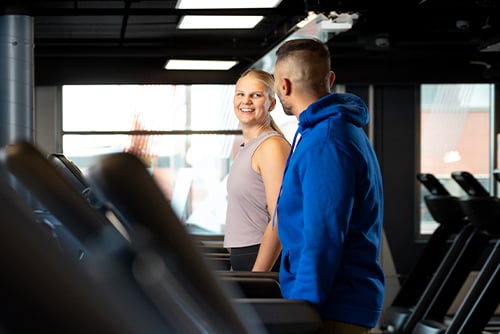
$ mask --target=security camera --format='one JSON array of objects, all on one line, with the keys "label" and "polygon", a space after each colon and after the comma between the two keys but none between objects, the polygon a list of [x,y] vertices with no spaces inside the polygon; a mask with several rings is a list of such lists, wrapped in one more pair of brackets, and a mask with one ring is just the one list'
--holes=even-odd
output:
[{"label": "security camera", "polygon": [[456,27],[460,30],[468,30],[470,27],[469,22],[466,20],[457,20],[456,23]]}]

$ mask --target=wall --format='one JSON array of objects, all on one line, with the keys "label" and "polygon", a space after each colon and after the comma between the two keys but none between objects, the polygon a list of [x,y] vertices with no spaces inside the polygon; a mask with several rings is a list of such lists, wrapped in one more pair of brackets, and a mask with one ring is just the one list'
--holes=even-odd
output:
[{"label": "wall", "polygon": [[34,141],[37,146],[46,153],[51,153],[62,152],[62,103],[61,96],[62,87],[50,86],[37,86],[35,89],[35,106],[34,129]]}]

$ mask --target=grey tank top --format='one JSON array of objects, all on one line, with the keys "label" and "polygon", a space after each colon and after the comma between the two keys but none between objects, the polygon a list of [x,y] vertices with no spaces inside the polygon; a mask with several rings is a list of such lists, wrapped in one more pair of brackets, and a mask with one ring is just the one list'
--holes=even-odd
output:
[{"label": "grey tank top", "polygon": [[250,141],[241,148],[234,160],[229,173],[227,183],[227,205],[225,229],[224,246],[228,248],[235,247],[243,247],[260,244],[262,238],[270,218],[268,211],[264,185],[261,175],[254,171],[251,165],[251,160],[255,151],[263,141],[272,136],[280,136],[280,134],[274,131],[270,131],[262,134]]}]

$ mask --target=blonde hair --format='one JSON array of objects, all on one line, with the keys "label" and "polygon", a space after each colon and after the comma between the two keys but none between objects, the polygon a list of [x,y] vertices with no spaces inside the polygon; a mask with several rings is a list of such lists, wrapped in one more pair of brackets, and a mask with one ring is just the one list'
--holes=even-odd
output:
[{"label": "blonde hair", "polygon": [[[274,86],[274,77],[269,73],[265,71],[257,69],[248,69],[240,75],[238,80],[249,75],[260,81],[264,84],[268,97],[273,100],[276,100]],[[271,115],[269,115],[270,119],[270,125],[273,130],[277,132],[284,137],[286,137],[282,131],[279,127],[274,120]]]}]

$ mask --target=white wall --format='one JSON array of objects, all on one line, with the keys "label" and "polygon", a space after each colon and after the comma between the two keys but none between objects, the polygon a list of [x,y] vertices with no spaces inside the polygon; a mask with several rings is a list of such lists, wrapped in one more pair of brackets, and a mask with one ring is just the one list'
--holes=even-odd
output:
[{"label": "white wall", "polygon": [[62,87],[58,86],[40,86],[35,88],[34,137],[34,142],[37,147],[46,153],[54,153],[62,151]]}]

